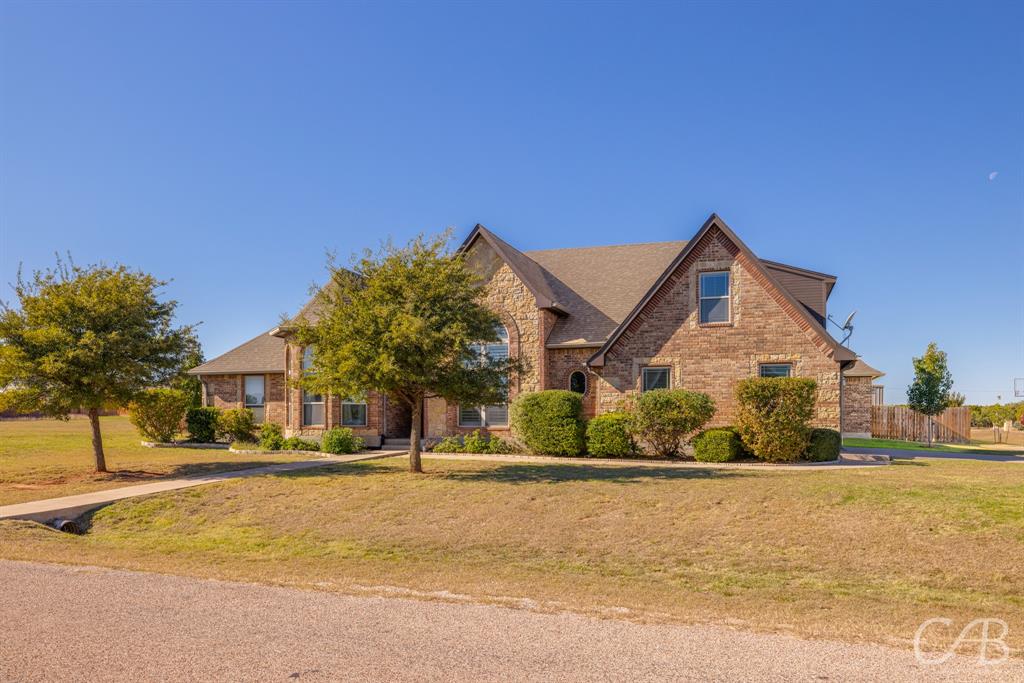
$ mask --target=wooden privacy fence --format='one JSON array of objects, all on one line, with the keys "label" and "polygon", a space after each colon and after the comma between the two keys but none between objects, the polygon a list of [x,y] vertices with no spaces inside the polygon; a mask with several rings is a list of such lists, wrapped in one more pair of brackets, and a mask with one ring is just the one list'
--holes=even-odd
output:
[{"label": "wooden privacy fence", "polygon": [[[879,438],[928,442],[928,417],[905,406],[877,406],[871,406],[871,433],[874,438]],[[970,411],[968,407],[960,407],[948,408],[933,418],[933,440],[937,442],[954,443],[968,443],[970,439]]]}]

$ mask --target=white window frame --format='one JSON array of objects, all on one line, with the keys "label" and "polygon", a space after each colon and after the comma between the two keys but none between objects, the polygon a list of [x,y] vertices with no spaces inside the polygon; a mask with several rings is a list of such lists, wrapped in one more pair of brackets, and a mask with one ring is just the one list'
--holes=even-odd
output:
[{"label": "white window frame", "polygon": [[[255,423],[261,423],[265,421],[266,399],[266,376],[259,374],[248,374],[243,376],[243,405],[245,409],[253,410],[254,418],[256,418],[257,414],[254,408],[261,408],[259,419],[255,419]],[[248,396],[247,385],[250,378],[257,378],[261,380],[262,386],[262,403],[249,403]]]},{"label": "white window frame", "polygon": [[672,385],[672,376],[671,367],[667,366],[649,366],[641,369],[641,393],[658,389],[662,387],[656,387],[648,390],[646,378],[649,371],[665,371],[667,378],[667,385],[664,389],[671,389]]},{"label": "white window frame", "polygon": [[[341,400],[340,419],[341,417],[341,426],[346,427],[366,427],[368,424],[368,404],[364,401],[358,401],[349,399]],[[347,423],[345,420],[345,405],[359,405],[363,406],[363,417],[362,422],[356,423],[357,422]]]},{"label": "white window frame", "polygon": [[[458,416],[458,426],[465,428],[483,428],[508,427],[508,408],[506,403],[501,405],[483,406],[472,406],[464,407],[460,405],[457,406]],[[505,414],[505,418],[504,422],[492,422],[487,419],[487,408],[493,408],[504,408]],[[479,424],[468,424],[463,422],[462,413],[463,409],[468,410],[475,410],[480,417]]]},{"label": "white window frame", "polygon": [[[323,394],[314,394],[302,389],[302,410],[301,421],[303,427],[326,427],[326,410],[324,398]],[[307,422],[306,417],[306,405],[316,406],[315,405],[325,406],[321,412],[323,417],[321,422],[317,423],[313,422]],[[307,396],[312,397],[319,396],[320,401],[307,400]]]},{"label": "white window frame", "polygon": [[[794,376],[794,371],[793,364],[788,362],[781,362],[777,363],[759,363],[758,374],[759,377],[784,377],[788,378]],[[764,367],[787,367],[787,375],[768,375],[764,374]]]},{"label": "white window frame", "polygon": [[[728,270],[720,271],[707,271],[699,273],[699,281],[698,316],[699,324],[706,325],[722,325],[731,323],[731,272]],[[707,301],[722,300],[723,298],[726,302],[727,308],[727,316],[725,320],[716,321],[706,320],[703,319],[703,302]],[[727,283],[725,295],[705,296],[703,283],[706,276],[718,276],[725,275]]]},{"label": "white window frame", "polygon": [[[488,406],[468,406],[467,410],[475,410],[479,416],[479,424],[464,424],[462,417],[463,406],[456,405],[458,427],[475,428],[508,427],[508,402],[503,404]],[[472,348],[476,350],[482,360],[486,360],[489,356],[489,347],[501,346],[503,340],[505,348],[504,357],[508,358],[510,351],[509,334],[506,326],[499,323],[501,330],[499,337],[499,343],[490,342],[478,344],[474,344]],[[504,409],[505,417],[504,422],[498,423],[491,423],[487,417],[487,407]]]}]

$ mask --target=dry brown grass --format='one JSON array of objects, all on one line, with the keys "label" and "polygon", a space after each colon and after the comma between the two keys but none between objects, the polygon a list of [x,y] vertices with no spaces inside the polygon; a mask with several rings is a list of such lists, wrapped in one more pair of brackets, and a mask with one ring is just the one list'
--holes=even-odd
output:
[{"label": "dry brown grass", "polygon": [[25,523],[0,523],[0,555],[7,558],[82,563],[362,593],[463,594],[480,601],[526,601],[540,609],[564,609],[643,620],[729,623],[748,628],[819,637],[907,644],[922,620],[943,615],[963,624],[978,616],[1000,617],[1010,624],[1011,645],[1021,647],[1024,630],[1024,467],[1018,464],[922,460],[878,468],[819,471],[757,471],[595,467],[583,464],[536,465],[427,460],[427,475],[410,475],[399,458],[235,481],[116,504],[95,513],[89,534],[74,538]]},{"label": "dry brown grass", "polygon": [[74,418],[66,422],[55,420],[0,420],[0,505],[4,505],[125,486],[161,478],[232,470],[306,458],[300,456],[276,454],[266,456],[236,455],[223,450],[195,449],[152,449],[141,446],[141,438],[125,416],[101,417],[101,425],[109,474],[95,473],[88,419]]}]

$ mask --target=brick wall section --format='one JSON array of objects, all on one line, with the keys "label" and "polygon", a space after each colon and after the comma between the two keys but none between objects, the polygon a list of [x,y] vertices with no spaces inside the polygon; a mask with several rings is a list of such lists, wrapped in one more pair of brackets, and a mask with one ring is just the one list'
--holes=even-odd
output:
[{"label": "brick wall section", "polygon": [[571,374],[575,371],[583,371],[587,379],[587,389],[583,397],[583,408],[585,416],[592,417],[596,414],[596,376],[586,370],[585,362],[595,352],[593,348],[582,349],[551,349],[547,350],[548,364],[547,380],[544,389],[569,389],[569,381]]},{"label": "brick wall section", "polygon": [[[325,424],[321,426],[302,425],[302,390],[294,384],[301,372],[302,349],[296,345],[288,344],[287,351],[288,385],[284,388],[291,409],[287,412],[287,419],[283,419],[281,423],[285,426],[285,433],[289,436],[296,435],[319,439],[324,431],[332,427],[341,425],[341,401],[339,397],[328,395],[324,397]],[[366,399],[367,407],[367,423],[365,427],[350,427],[357,436],[377,438],[382,435],[383,430],[384,398],[375,392],[368,392]]]},{"label": "brick wall section", "polygon": [[[222,409],[244,408],[244,375],[238,374],[231,375],[209,375],[203,376],[201,381],[208,387],[213,387],[213,406]],[[264,384],[265,420],[284,425],[286,411],[285,376],[281,373],[269,373],[264,375]],[[208,396],[204,386],[204,397]]]},{"label": "brick wall section", "polygon": [[[716,401],[717,411],[713,424],[722,425],[732,423],[735,413],[734,388],[738,379],[757,375],[760,362],[792,362],[795,376],[815,378],[819,385],[814,424],[837,429],[839,420],[839,365],[823,352],[823,343],[812,338],[804,321],[794,314],[785,298],[768,287],[766,280],[719,230],[710,230],[606,355],[605,367],[597,369],[601,379],[596,383],[598,412],[614,410],[622,401],[639,393],[641,369],[645,366],[666,366],[671,368],[672,386],[708,393]],[[723,270],[731,272],[731,322],[701,326],[698,316],[698,273]]]},{"label": "brick wall section", "polygon": [[266,374],[265,383],[265,415],[267,421],[284,426],[286,419],[286,382],[284,373]]},{"label": "brick wall section", "polygon": [[206,375],[201,378],[204,385],[204,405],[210,406],[208,397],[211,390],[213,401],[212,406],[221,409],[228,409],[240,407],[242,398],[240,385],[242,380],[240,375]]},{"label": "brick wall section", "polygon": [[849,434],[871,435],[872,378],[868,377],[844,377],[843,396],[844,409],[842,433]]}]

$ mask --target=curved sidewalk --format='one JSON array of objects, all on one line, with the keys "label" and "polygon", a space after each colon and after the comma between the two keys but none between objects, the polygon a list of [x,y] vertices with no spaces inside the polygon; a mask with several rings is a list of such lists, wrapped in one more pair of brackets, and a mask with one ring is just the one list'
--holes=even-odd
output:
[{"label": "curved sidewalk", "polygon": [[403,455],[406,451],[376,451],[318,458],[314,460],[275,464],[255,468],[172,479],[69,496],[28,502],[0,507],[0,519],[22,519],[45,522],[60,518],[74,518],[88,511],[119,500],[197,486],[240,478],[308,469],[332,464],[354,462]]}]

